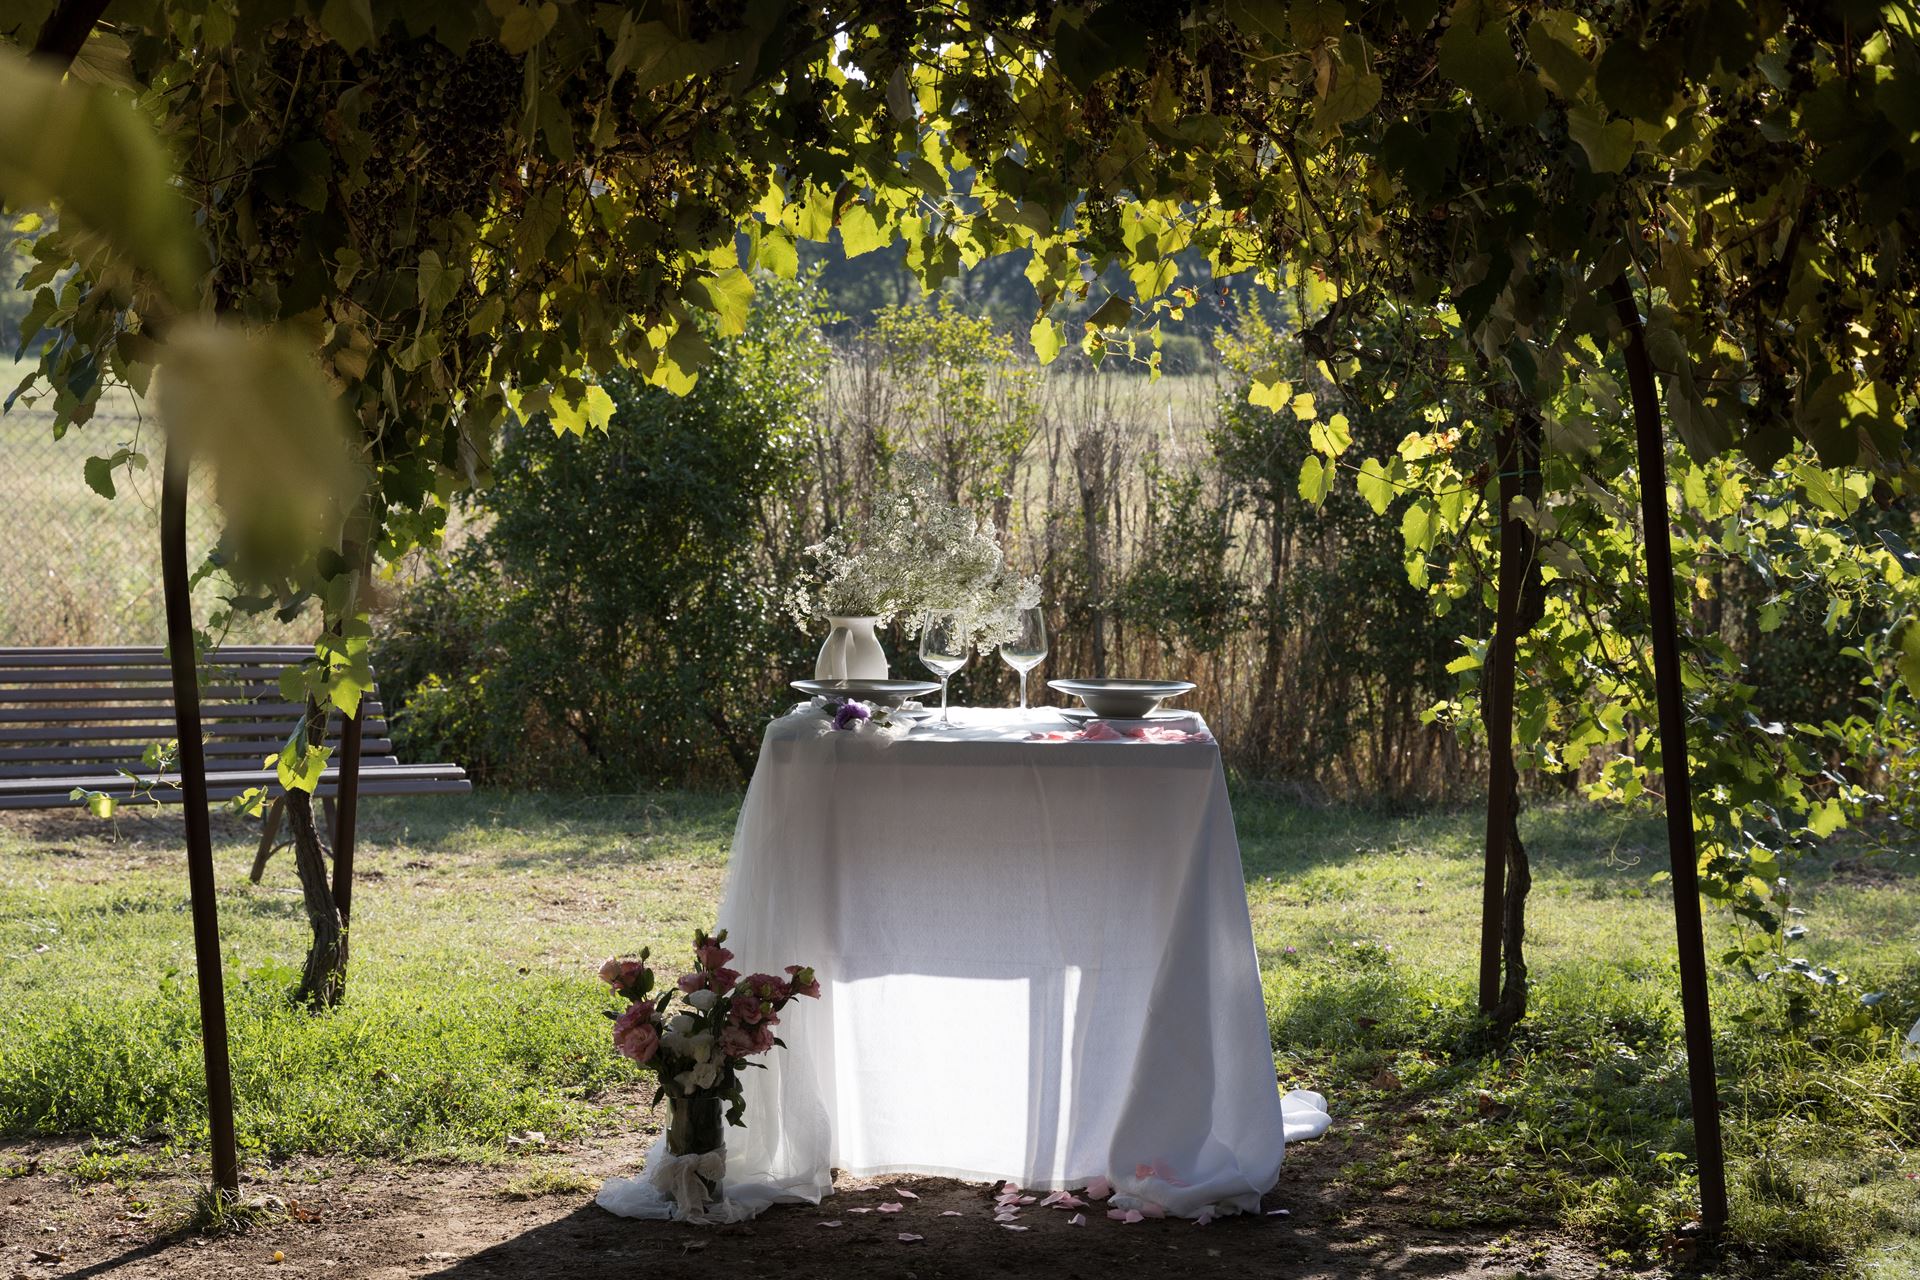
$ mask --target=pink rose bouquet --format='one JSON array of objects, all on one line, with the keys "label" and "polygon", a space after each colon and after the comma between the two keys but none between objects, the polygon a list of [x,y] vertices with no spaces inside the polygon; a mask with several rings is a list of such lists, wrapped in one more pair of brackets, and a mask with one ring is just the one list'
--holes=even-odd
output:
[{"label": "pink rose bouquet", "polygon": [[624,1011],[606,1010],[614,1023],[612,1039],[616,1051],[657,1076],[656,1104],[662,1097],[726,1099],[728,1123],[741,1124],[744,1106],[739,1079],[740,1069],[764,1065],[750,1060],[784,1044],[773,1031],[787,1005],[797,997],[819,998],[821,988],[811,967],[787,966],[784,977],[758,973],[743,978],[728,966],[734,954],[725,947],[726,930],[711,935],[697,930],[694,939],[695,968],[659,992],[644,948],[637,959],[608,959],[598,974],[626,1004]]}]

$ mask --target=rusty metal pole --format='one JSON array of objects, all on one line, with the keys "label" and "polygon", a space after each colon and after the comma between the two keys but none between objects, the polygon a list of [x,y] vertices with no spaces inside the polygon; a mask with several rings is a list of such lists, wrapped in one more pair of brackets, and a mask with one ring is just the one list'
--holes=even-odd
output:
[{"label": "rusty metal pole", "polygon": [[1663,436],[1654,372],[1637,303],[1624,274],[1613,281],[1608,290],[1627,338],[1625,361],[1635,421],[1657,704],[1684,1026],[1701,1195],[1702,1226],[1716,1234],[1728,1221],[1728,1200],[1698,880],[1698,858],[1693,823],[1685,712],[1682,688]]},{"label": "rusty metal pole", "polygon": [[228,1042],[205,763],[185,535],[189,459],[177,442],[169,442],[165,453],[160,519],[164,595],[187,849],[187,862],[205,1068],[214,1184],[229,1193],[238,1191],[238,1169]]}]

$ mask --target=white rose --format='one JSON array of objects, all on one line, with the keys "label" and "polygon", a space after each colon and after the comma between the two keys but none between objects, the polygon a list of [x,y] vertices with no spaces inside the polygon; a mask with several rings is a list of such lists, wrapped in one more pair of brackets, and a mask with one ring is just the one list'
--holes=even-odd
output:
[{"label": "white rose", "polygon": [[688,1037],[688,1055],[697,1063],[706,1063],[714,1054],[715,1038],[711,1031]]},{"label": "white rose", "polygon": [[666,1030],[670,1033],[684,1036],[693,1033],[696,1022],[692,1015],[681,1013],[668,1020]]},{"label": "white rose", "polygon": [[686,998],[688,1004],[702,1013],[710,1012],[717,1003],[719,998],[717,993],[709,989],[704,988],[689,994]]}]

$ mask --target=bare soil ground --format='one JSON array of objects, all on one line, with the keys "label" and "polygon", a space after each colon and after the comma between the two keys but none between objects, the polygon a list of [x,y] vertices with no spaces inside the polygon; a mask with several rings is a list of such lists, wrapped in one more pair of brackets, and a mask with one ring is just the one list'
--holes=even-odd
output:
[{"label": "bare soil ground", "polygon": [[[202,1171],[184,1162],[130,1182],[77,1182],[52,1170],[70,1167],[75,1148],[52,1143],[0,1145],[0,1165],[17,1171],[0,1183],[0,1279],[199,1277],[538,1278],[729,1275],[810,1280],[869,1275],[909,1279],[1041,1276],[1086,1280],[1168,1276],[1287,1277],[1291,1280],[1351,1280],[1358,1277],[1566,1280],[1622,1275],[1578,1243],[1548,1231],[1445,1231],[1419,1225],[1435,1198],[1388,1195],[1350,1206],[1337,1185],[1338,1170],[1366,1141],[1365,1134],[1336,1134],[1291,1148],[1283,1177],[1262,1208],[1288,1212],[1219,1220],[1203,1227],[1187,1221],[1114,1222],[1090,1205],[1084,1226],[1070,1226],[1068,1211],[1027,1207],[1014,1233],[993,1222],[992,1187],[943,1179],[845,1180],[824,1206],[778,1206],[748,1225],[699,1227],[613,1218],[591,1202],[599,1178],[632,1170],[644,1146],[641,1138],[550,1148],[532,1164],[477,1165],[296,1162],[253,1174],[246,1194],[273,1197],[269,1218],[237,1234],[207,1235],[181,1226]],[[563,1190],[527,1197],[530,1169],[558,1171]],[[899,1213],[858,1212],[890,1201],[905,1206]]]}]

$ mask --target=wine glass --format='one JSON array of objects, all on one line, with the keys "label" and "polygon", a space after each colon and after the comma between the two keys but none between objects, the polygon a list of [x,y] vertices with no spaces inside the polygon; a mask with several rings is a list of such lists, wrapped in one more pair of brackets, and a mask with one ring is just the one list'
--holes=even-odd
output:
[{"label": "wine glass", "polygon": [[948,708],[948,682],[952,674],[964,667],[968,659],[970,646],[969,628],[965,617],[956,611],[927,611],[922,620],[919,655],[922,664],[941,678],[941,724],[951,726]]},{"label": "wine glass", "polygon": [[1043,611],[1038,605],[1015,611],[1012,617],[1012,636],[1000,645],[999,654],[1006,663],[1020,674],[1020,709],[1028,709],[1028,676],[1031,670],[1046,658],[1049,651]]}]

